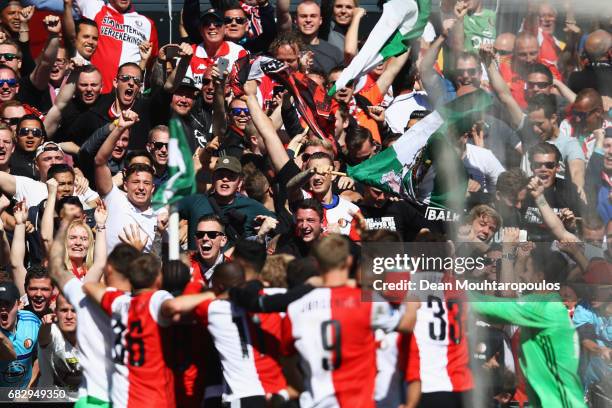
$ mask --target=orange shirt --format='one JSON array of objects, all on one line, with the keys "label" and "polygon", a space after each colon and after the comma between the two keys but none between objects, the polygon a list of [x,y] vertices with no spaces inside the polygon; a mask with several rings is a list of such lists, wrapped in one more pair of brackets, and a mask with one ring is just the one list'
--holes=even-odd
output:
[{"label": "orange shirt", "polygon": [[[368,113],[355,104],[355,106],[351,107],[351,113],[358,123],[361,126],[370,130],[373,138],[376,142],[381,143],[381,137],[378,128],[377,122],[368,115]],[[377,106],[383,101],[384,97],[375,81],[370,85],[363,88],[358,94],[366,98],[370,102],[368,106]]]}]

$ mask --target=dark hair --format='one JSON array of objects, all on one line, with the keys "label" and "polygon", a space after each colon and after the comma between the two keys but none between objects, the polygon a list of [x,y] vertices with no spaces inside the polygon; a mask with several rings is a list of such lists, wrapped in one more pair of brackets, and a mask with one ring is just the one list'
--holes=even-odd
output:
[{"label": "dark hair", "polygon": [[319,274],[318,266],[315,259],[311,256],[308,256],[304,258],[299,258],[292,261],[287,265],[286,277],[287,285],[289,289],[304,283],[309,278],[313,276],[318,276]]},{"label": "dark hair", "polygon": [[89,64],[78,68],[79,70],[79,75],[84,73],[88,73],[97,72],[101,74],[100,70],[95,66],[91,64]]},{"label": "dark hair", "polygon": [[552,84],[553,80],[553,75],[551,71],[548,67],[543,64],[539,63],[530,64],[527,70],[527,76],[533,73],[537,73],[542,74],[546,76],[549,83],[550,84]]},{"label": "dark hair", "polygon": [[464,52],[459,53],[456,58],[455,61],[455,65],[456,67],[458,61],[461,60],[474,59],[477,65],[477,70],[481,72],[481,64],[482,62],[478,54],[477,54],[473,52],[466,51],[462,51]]},{"label": "dark hair", "polygon": [[[27,269],[24,281],[24,289],[27,289],[31,280],[34,279],[51,279],[49,274],[47,268],[46,268],[40,264],[34,264],[27,268]],[[53,286],[53,281],[52,284]]]},{"label": "dark hair", "polygon": [[301,209],[305,210],[307,209],[314,210],[319,216],[321,221],[323,221],[323,208],[320,202],[314,199],[310,198],[306,199],[296,202],[298,203],[293,204],[293,214],[297,214],[297,211]]},{"label": "dark hair", "polygon": [[126,67],[131,67],[135,68],[139,70],[141,76],[143,75],[143,71],[138,64],[137,64],[133,62],[126,62],[118,67],[117,74],[117,75]]},{"label": "dark hair", "polygon": [[409,120],[415,119],[419,119],[419,120],[423,119],[430,114],[431,114],[431,111],[429,110],[414,110],[410,115]]},{"label": "dark hair", "polygon": [[64,163],[58,163],[50,166],[48,171],[47,174],[47,179],[51,179],[52,178],[57,174],[66,173],[70,173],[74,176],[75,174],[73,168],[68,165]]},{"label": "dark hair", "polygon": [[126,278],[128,277],[130,268],[130,262],[132,261],[140,255],[140,253],[137,249],[130,245],[125,243],[118,243],[109,254],[107,258],[107,263],[116,271]]},{"label": "dark hair", "polygon": [[19,121],[16,129],[16,133],[18,133],[21,128],[24,121],[29,120],[37,121],[41,129],[43,136],[43,140],[47,140],[47,135],[43,121],[37,116],[35,114],[29,113],[21,117]]},{"label": "dark hair", "polygon": [[135,290],[151,288],[160,273],[162,267],[162,263],[158,256],[150,254],[141,254],[129,264],[129,269],[128,278],[133,289]]},{"label": "dark hair", "polygon": [[395,95],[397,95],[401,92],[405,90],[409,90],[413,89],[418,75],[418,70],[415,63],[414,64],[410,59],[401,69],[398,74],[395,78],[392,84],[392,88]]},{"label": "dark hair", "polygon": [[310,160],[321,159],[325,159],[329,160],[331,165],[333,165],[333,158],[328,154],[324,152],[314,152],[309,158],[309,162]]},{"label": "dark hair", "polygon": [[222,220],[218,215],[214,214],[206,214],[199,217],[196,223],[196,228],[199,223],[204,222],[215,222],[219,224],[222,228],[223,232],[225,230],[225,226]]},{"label": "dark hair", "polygon": [[266,248],[264,244],[251,240],[241,239],[236,242],[233,254],[233,258],[239,258],[243,261],[251,264],[259,274],[265,263],[267,256]]},{"label": "dark hair", "polygon": [[189,267],[179,260],[171,260],[164,263],[162,267],[162,288],[175,296],[181,295],[185,287],[190,280],[190,274]]},{"label": "dark hair", "polygon": [[153,178],[155,174],[154,168],[150,166],[145,164],[138,163],[127,167],[125,171],[125,175],[124,180],[127,181],[130,177],[132,174],[140,172],[146,172],[150,173]]},{"label": "dark hair", "polygon": [[569,268],[569,263],[560,252],[549,250],[551,249],[543,245],[539,245],[531,252],[531,258],[534,271],[542,273],[545,281],[553,283],[560,283],[565,282],[568,276]]},{"label": "dark hair", "polygon": [[364,127],[358,125],[356,126],[350,126],[348,127],[345,140],[348,151],[351,152],[357,150],[361,148],[365,142],[369,140],[374,145],[374,141],[370,130]]},{"label": "dark hair", "polygon": [[270,45],[268,50],[271,55],[275,55],[277,50],[282,46],[287,45],[292,46],[290,47],[297,46],[298,48],[298,53],[302,50],[304,46],[301,37],[297,33],[291,32],[285,32],[278,35]]},{"label": "dark hair", "polygon": [[[263,203],[267,189],[270,187],[270,184],[265,176],[261,171],[255,170],[254,172],[246,174],[244,181],[244,188],[249,198],[251,198],[261,203]],[[243,169],[247,167],[245,166]]]},{"label": "dark hair", "polygon": [[547,155],[548,154],[555,154],[555,159],[558,164],[562,156],[559,150],[555,145],[546,142],[542,142],[535,145],[529,149],[528,154],[529,163],[533,162],[533,157],[537,154]]},{"label": "dark hair", "polygon": [[67,204],[74,205],[78,207],[82,210],[84,210],[83,204],[77,196],[67,196],[57,200],[55,208],[56,212],[59,213],[63,207]]},{"label": "dark hair", "polygon": [[526,188],[529,182],[529,179],[523,171],[519,168],[513,168],[500,174],[497,179],[496,190],[499,194],[509,198],[515,198],[522,190]]},{"label": "dark hair", "polygon": [[543,109],[545,117],[549,120],[557,111],[557,103],[554,95],[550,94],[537,94],[528,100],[527,112],[530,113]]},{"label": "dark hair", "polygon": [[152,155],[147,150],[143,149],[138,149],[136,150],[132,150],[128,151],[125,157],[125,162],[128,166],[129,168],[129,163],[136,157],[145,157],[149,159],[151,163],[155,163],[154,162]]},{"label": "dark hair", "polygon": [[98,26],[96,22],[95,21],[85,17],[81,17],[76,23],[76,34],[80,33],[81,27],[82,26],[90,26],[95,27],[98,31]]},{"label": "dark hair", "polygon": [[221,293],[226,291],[243,283],[245,279],[244,271],[239,264],[231,262],[218,264],[214,269],[213,276],[213,286],[216,292]]},{"label": "dark hair", "polygon": [[597,230],[601,229],[605,227],[604,223],[600,215],[596,212],[593,211],[588,213],[583,217],[582,228],[583,229],[593,230]]}]

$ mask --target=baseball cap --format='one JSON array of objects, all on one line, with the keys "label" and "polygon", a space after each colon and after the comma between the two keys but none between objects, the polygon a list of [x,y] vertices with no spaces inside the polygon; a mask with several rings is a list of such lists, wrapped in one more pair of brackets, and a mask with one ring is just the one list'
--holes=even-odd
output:
[{"label": "baseball cap", "polygon": [[200,15],[200,23],[202,23],[205,19],[209,19],[216,20],[220,22],[223,22],[223,18],[220,11],[214,8],[210,8],[206,10]]},{"label": "baseball cap", "polygon": [[185,76],[182,80],[179,86],[179,87],[183,87],[192,88],[198,90],[200,89],[196,86],[196,85],[195,81],[190,77]]},{"label": "baseball cap", "polygon": [[60,151],[63,155],[64,153],[59,144],[56,143],[51,141],[49,141],[44,143],[37,148],[35,158],[36,158],[41,154],[44,152],[49,151]]},{"label": "baseball cap", "polygon": [[232,156],[223,156],[218,159],[214,169],[214,171],[221,169],[226,169],[235,173],[242,173],[242,166],[240,162],[236,157]]},{"label": "baseball cap", "polygon": [[0,283],[0,301],[15,302],[20,298],[19,292],[15,284],[9,281],[4,282]]},{"label": "baseball cap", "polygon": [[20,1],[16,0],[0,0],[0,11],[4,10],[7,7],[13,3],[20,5]]}]

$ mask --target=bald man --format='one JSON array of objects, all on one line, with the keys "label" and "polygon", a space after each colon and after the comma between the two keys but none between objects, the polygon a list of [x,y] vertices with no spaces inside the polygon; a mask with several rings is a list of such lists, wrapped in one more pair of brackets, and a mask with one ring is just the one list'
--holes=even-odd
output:
[{"label": "bald man", "polygon": [[496,56],[498,63],[510,63],[513,55],[516,37],[515,34],[508,32],[499,35],[496,39],[494,44],[494,48]]},{"label": "bald man", "polygon": [[528,106],[524,96],[525,83],[528,71],[530,66],[538,62],[539,54],[539,47],[537,37],[527,32],[521,32],[516,38],[514,44],[514,49],[510,67],[505,64],[500,67],[500,72],[504,80],[510,88],[513,97],[523,110]]},{"label": "bald man", "polygon": [[585,45],[585,51],[590,61],[582,71],[574,72],[569,77],[568,85],[573,91],[577,93],[587,88],[595,88],[605,98],[612,98],[612,35],[604,30],[596,30],[588,36]]}]

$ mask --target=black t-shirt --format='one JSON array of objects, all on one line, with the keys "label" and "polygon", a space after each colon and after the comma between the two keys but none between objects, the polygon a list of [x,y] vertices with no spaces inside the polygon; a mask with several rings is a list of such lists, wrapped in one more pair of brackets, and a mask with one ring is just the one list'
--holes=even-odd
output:
[{"label": "black t-shirt", "polygon": [[419,231],[423,228],[436,229],[431,223],[425,219],[415,207],[404,201],[387,201],[383,207],[368,206],[361,203],[357,203],[365,219],[368,230],[375,230],[384,229],[397,232],[404,242],[410,242],[414,240]]},{"label": "black t-shirt", "polygon": [[245,147],[244,142],[244,132],[234,126],[230,126],[227,130],[223,140],[219,147],[219,156],[232,156],[241,159],[244,152]]},{"label": "black t-shirt", "polygon": [[336,47],[321,39],[317,45],[307,45],[306,48],[314,52],[314,60],[313,67],[327,74],[334,68],[344,63],[344,53]]},{"label": "black t-shirt", "polygon": [[572,73],[569,78],[568,85],[573,92],[577,93],[586,88],[595,88],[603,96],[612,97],[612,63],[603,63],[592,64],[588,65],[584,70]]},{"label": "black t-shirt", "polygon": [[29,75],[27,75],[20,78],[19,83],[19,90],[16,98],[23,103],[30,105],[38,109],[40,112],[45,113],[49,111],[53,104],[51,99],[50,90],[48,87],[43,90],[36,89],[31,81]]},{"label": "black t-shirt", "polygon": [[31,178],[35,180],[39,180],[39,175],[37,170],[35,166],[35,152],[26,152],[17,147],[11,156],[9,163],[11,174],[17,176],[23,176]]},{"label": "black t-shirt", "polygon": [[[580,216],[583,204],[579,196],[576,188],[574,184],[566,180],[557,178],[553,186],[545,190],[544,195],[549,205],[556,214],[560,214],[562,209],[568,208],[573,212],[576,217]],[[551,241],[555,239],[549,228],[545,226],[540,212],[531,195],[528,195],[525,202],[523,217],[524,226],[528,233],[528,239],[531,241]]]}]

